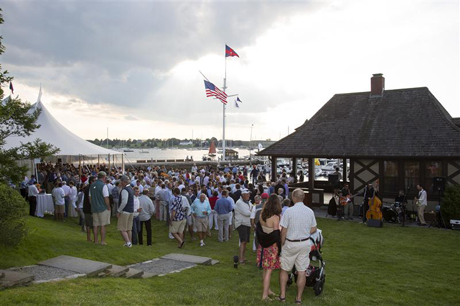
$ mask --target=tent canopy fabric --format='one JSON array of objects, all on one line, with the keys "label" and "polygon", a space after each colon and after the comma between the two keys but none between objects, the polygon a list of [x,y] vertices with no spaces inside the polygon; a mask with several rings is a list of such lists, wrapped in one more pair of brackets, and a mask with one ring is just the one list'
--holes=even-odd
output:
[{"label": "tent canopy fabric", "polygon": [[40,108],[41,112],[36,122],[41,126],[30,135],[25,137],[10,136],[6,140],[5,149],[19,146],[23,143],[32,142],[39,138],[40,139],[45,142],[53,145],[61,150],[55,155],[60,156],[96,155],[119,155],[123,153],[103,148],[93,144],[81,138],[70,131],[57,121],[46,108],[40,100],[41,92],[38,101],[33,105],[30,111],[33,112],[36,108]]}]

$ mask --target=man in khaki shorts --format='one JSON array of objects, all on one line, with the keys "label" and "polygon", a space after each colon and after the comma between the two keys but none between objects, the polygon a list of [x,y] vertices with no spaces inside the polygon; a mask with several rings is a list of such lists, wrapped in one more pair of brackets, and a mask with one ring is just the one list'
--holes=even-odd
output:
[{"label": "man in khaki shorts", "polygon": [[296,304],[300,304],[306,281],[306,271],[310,263],[309,256],[311,246],[309,236],[317,230],[317,223],[313,211],[304,204],[303,201],[305,196],[303,191],[298,188],[292,194],[292,198],[295,204],[284,212],[280,223],[281,227],[281,238],[282,250],[280,259],[281,263],[280,280],[280,294],[279,298],[283,303],[285,300],[286,286],[288,278],[288,274],[295,264],[298,273],[297,282],[297,289]]},{"label": "man in khaki shorts", "polygon": [[187,205],[184,205],[182,195],[181,197],[179,188],[175,188],[173,191],[173,198],[170,205],[170,212],[169,231],[174,237],[178,242],[178,248],[182,248],[185,243],[184,236],[184,231],[186,224],[186,215]]},{"label": "man in khaki shorts", "polygon": [[128,247],[132,247],[132,231],[133,223],[134,201],[134,192],[130,184],[129,178],[125,175],[123,175],[120,180],[119,187],[120,185],[121,190],[117,215],[118,221],[117,225],[117,229],[120,231],[121,235],[125,242],[124,246]]},{"label": "man in khaki shorts", "polygon": [[91,208],[93,219],[94,243],[98,243],[98,231],[100,227],[101,239],[101,245],[106,245],[105,239],[106,233],[105,226],[110,224],[110,208],[109,193],[107,185],[105,183],[106,178],[106,174],[103,170],[98,173],[98,178],[90,187],[90,196]]}]

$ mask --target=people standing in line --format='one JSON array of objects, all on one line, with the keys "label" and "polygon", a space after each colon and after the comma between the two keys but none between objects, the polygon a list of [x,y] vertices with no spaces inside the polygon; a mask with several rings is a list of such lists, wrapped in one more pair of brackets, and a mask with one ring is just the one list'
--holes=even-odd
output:
[{"label": "people standing in line", "polygon": [[54,200],[55,208],[55,217],[57,221],[61,221],[64,222],[65,206],[65,193],[63,189],[62,188],[62,183],[58,181],[56,186],[52,191],[52,195]]},{"label": "people standing in line", "polygon": [[172,199],[170,213],[170,222],[169,231],[178,242],[178,248],[182,248],[185,244],[184,235],[184,231],[186,224],[186,208],[183,204],[183,199],[178,188],[174,188],[174,196]]},{"label": "people standing in line", "polygon": [[119,183],[121,190],[119,198],[119,203],[117,215],[118,221],[117,228],[120,232],[123,239],[125,241],[124,246],[128,247],[132,247],[132,231],[133,223],[134,201],[134,191],[131,186],[129,181],[129,177],[124,174],[121,178]]},{"label": "people standing in line", "polygon": [[310,263],[309,256],[311,246],[310,235],[316,231],[317,223],[313,211],[303,203],[305,195],[304,191],[297,187],[292,194],[292,199],[295,204],[290,208],[286,210],[280,223],[281,227],[281,240],[282,250],[280,259],[281,263],[280,280],[280,301],[285,301],[286,287],[288,279],[288,275],[295,264],[297,271],[297,294],[295,302],[300,304],[305,286],[306,282],[306,271]]},{"label": "people standing in line", "polygon": [[218,230],[218,241],[220,242],[229,241],[229,226],[232,215],[233,206],[228,196],[228,190],[222,190],[222,198],[217,200],[214,208],[217,214]]},{"label": "people standing in line", "polygon": [[98,178],[91,186],[89,195],[90,197],[91,209],[93,216],[93,220],[94,234],[95,238],[94,243],[98,243],[98,234],[100,228],[101,240],[101,245],[105,245],[107,244],[105,240],[106,236],[106,230],[105,226],[110,224],[110,205],[108,188],[106,184],[105,185],[106,174],[103,170],[98,173]]},{"label": "people standing in line", "polygon": [[[83,210],[85,222],[86,231],[87,235],[87,241],[91,242],[95,241],[96,236],[95,238],[93,227],[93,218],[91,208],[91,204],[89,198],[90,187],[95,180],[95,176],[90,176],[88,180],[88,185],[85,186],[83,190]],[[93,234],[93,238],[94,240],[92,240],[91,235],[91,231]]]},{"label": "people standing in line", "polygon": [[201,247],[205,246],[204,239],[208,231],[209,222],[208,218],[211,213],[211,208],[208,200],[205,194],[201,193],[199,198],[195,199],[191,206],[191,210],[195,220],[196,224],[197,232],[200,239],[200,245]]},{"label": "people standing in line", "polygon": [[234,209],[235,211],[235,227],[238,231],[240,243],[239,252],[239,260],[241,264],[245,263],[246,261],[245,255],[247,243],[251,242],[250,241],[250,234],[251,224],[250,220],[252,205],[249,200],[250,194],[249,190],[243,189],[241,198],[236,202]]},{"label": "people standing in line", "polygon": [[426,226],[425,218],[424,217],[424,213],[427,206],[427,194],[426,192],[420,184],[417,185],[417,190],[419,191],[418,196],[415,197],[414,200],[417,204],[418,208],[418,225],[421,226]]},{"label": "people standing in line", "polygon": [[270,300],[269,296],[275,294],[270,288],[270,283],[272,271],[276,269],[280,269],[281,238],[280,231],[280,224],[281,206],[278,195],[272,194],[267,201],[258,217],[257,222],[256,231],[259,244],[257,250],[257,265],[259,268],[263,268],[263,287],[262,300]]},{"label": "people standing in line", "polygon": [[143,228],[145,227],[147,235],[147,246],[152,246],[152,237],[151,218],[155,213],[155,209],[152,201],[148,195],[149,191],[148,189],[144,188],[143,193],[139,198],[139,202],[141,210],[139,214],[140,227],[139,232],[139,245],[143,245]]}]

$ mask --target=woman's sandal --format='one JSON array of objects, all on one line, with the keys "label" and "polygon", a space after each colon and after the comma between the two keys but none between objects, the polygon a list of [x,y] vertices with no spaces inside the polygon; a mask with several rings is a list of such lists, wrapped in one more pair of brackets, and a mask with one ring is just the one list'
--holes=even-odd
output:
[{"label": "woman's sandal", "polygon": [[278,296],[278,300],[283,303],[287,300],[286,299],[284,296],[283,298],[280,296]]},{"label": "woman's sandal", "polygon": [[297,300],[296,299],[295,304],[301,305],[302,303],[302,301],[301,300]]}]

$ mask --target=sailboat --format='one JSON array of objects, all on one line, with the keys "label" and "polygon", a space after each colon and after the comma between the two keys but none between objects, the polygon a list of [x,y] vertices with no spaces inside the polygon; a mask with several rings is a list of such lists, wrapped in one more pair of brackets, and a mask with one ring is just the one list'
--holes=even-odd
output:
[{"label": "sailboat", "polygon": [[212,141],[209,149],[208,156],[213,157],[217,156],[216,155],[216,151],[217,153],[216,148],[214,142],[215,141]]}]

